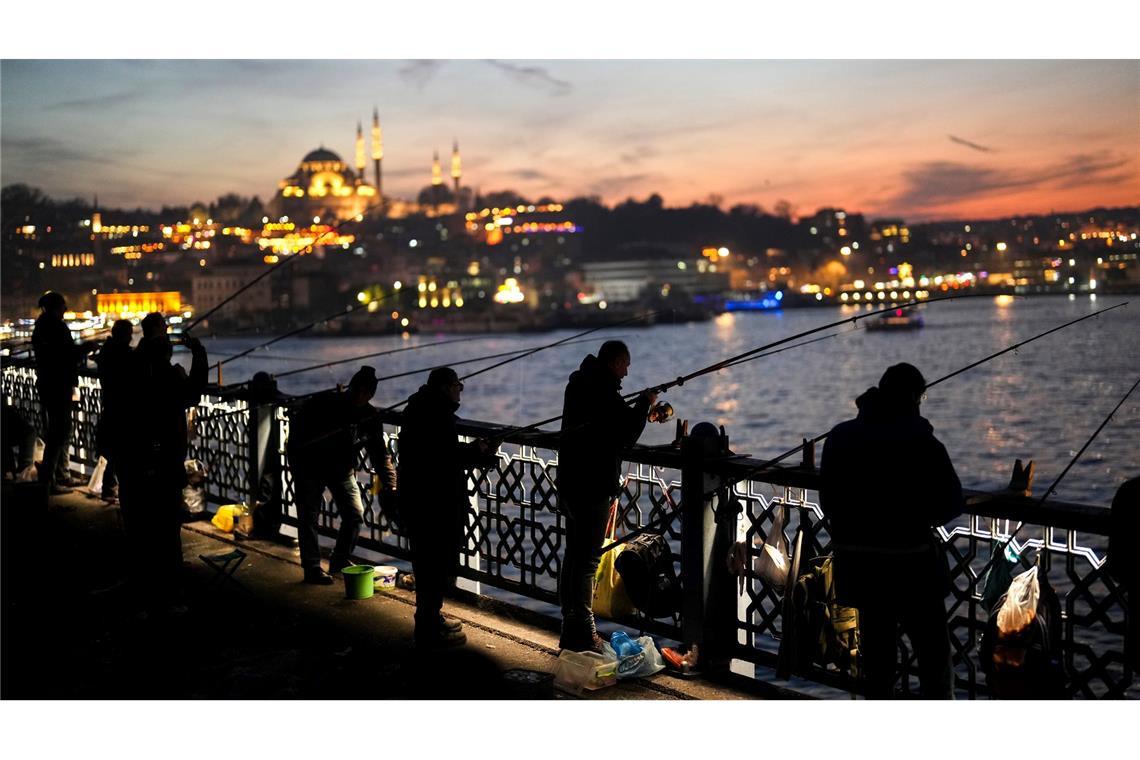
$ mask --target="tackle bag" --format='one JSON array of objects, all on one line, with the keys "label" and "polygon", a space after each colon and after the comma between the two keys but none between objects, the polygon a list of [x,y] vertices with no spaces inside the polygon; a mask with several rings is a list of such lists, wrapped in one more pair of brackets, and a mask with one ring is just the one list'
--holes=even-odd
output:
[{"label": "tackle bag", "polygon": [[790,604],[784,608],[795,618],[784,628],[792,633],[784,638],[795,641],[782,641],[781,646],[790,645],[792,653],[789,664],[793,671],[802,672],[814,665],[824,666],[834,665],[854,677],[858,676],[859,631],[857,608],[837,604],[833,572],[834,564],[832,555],[824,555],[801,561],[797,578],[784,593],[790,595]]},{"label": "tackle bag", "polygon": [[[602,554],[595,576],[595,584],[592,609],[600,616],[611,619],[632,614],[634,606],[627,592],[624,581],[615,568],[615,563],[629,544],[624,544]],[[615,536],[618,501],[615,499],[612,504],[606,528],[604,546],[614,541]]]},{"label": "tackle bag", "polygon": [[992,610],[979,647],[980,664],[992,695],[1000,699],[1057,699],[1065,696],[1065,676],[1060,662],[1061,650],[1061,608],[1059,598],[1038,565],[1015,577],[1009,588]]},{"label": "tackle bag", "polygon": [[650,618],[659,618],[672,615],[679,611],[681,603],[681,589],[675,570],[671,551],[663,534],[649,533],[637,536],[625,544],[625,550],[615,559],[615,566],[624,582],[625,589],[634,607]]}]

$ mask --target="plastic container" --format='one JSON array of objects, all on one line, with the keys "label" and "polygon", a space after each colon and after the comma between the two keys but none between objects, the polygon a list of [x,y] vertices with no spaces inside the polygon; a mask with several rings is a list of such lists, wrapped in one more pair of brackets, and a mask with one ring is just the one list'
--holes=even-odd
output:
[{"label": "plastic container", "polygon": [[366,565],[353,565],[345,568],[341,571],[344,579],[346,599],[366,599],[372,597],[374,592],[374,585],[373,581],[374,567]]},{"label": "plastic container", "polygon": [[571,694],[580,695],[583,690],[593,690],[612,685],[617,682],[616,661],[594,652],[573,652],[569,650],[563,650],[558,659],[554,676],[554,686]]},{"label": "plastic container", "polygon": [[398,572],[397,568],[393,566],[386,566],[383,565],[374,567],[374,585],[375,589],[391,590],[396,588],[396,580]]}]

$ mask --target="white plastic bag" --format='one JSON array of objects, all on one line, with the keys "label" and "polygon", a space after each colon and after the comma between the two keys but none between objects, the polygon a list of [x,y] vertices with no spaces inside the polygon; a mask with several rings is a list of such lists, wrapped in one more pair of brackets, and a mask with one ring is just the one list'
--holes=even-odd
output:
[{"label": "white plastic bag", "polygon": [[33,461],[42,463],[44,458],[46,445],[44,441],[41,438],[37,437],[35,443],[33,451]]},{"label": "white plastic bag", "polygon": [[757,545],[761,553],[754,561],[754,571],[766,584],[779,590],[783,589],[787,581],[790,564],[787,542],[783,532],[785,509],[781,506],[777,506],[771,528],[769,532],[769,541],[761,541],[758,536],[754,540],[754,545]]},{"label": "white plastic bag", "polygon": [[1028,626],[1036,618],[1040,589],[1037,566],[1014,577],[998,612],[997,627],[1000,634],[1005,635],[1015,634]]},{"label": "white plastic bag", "polygon": [[87,492],[97,495],[101,494],[106,465],[107,461],[104,457],[100,456],[94,468],[91,476],[87,485]]},{"label": "white plastic bag", "polygon": [[183,488],[182,493],[183,506],[186,513],[193,515],[199,515],[205,511],[205,498],[204,489],[192,485],[188,485]]},{"label": "white plastic bag", "polygon": [[608,661],[617,661],[617,676],[620,680],[652,676],[665,668],[663,659],[650,636],[646,635],[635,640],[643,651],[620,659],[610,643],[603,641],[603,657]]}]

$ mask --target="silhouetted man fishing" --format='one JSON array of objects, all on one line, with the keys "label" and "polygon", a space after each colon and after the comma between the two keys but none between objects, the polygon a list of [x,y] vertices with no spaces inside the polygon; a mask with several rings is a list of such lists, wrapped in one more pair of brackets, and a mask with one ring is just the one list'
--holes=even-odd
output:
[{"label": "silhouetted man fishing", "polygon": [[401,424],[399,455],[399,519],[410,540],[416,587],[415,639],[416,646],[427,647],[463,645],[467,640],[460,623],[442,615],[443,596],[455,582],[468,509],[467,470],[474,466],[494,464],[494,456],[486,441],[464,444],[458,441],[456,415],[464,386],[453,369],[446,367],[432,370],[427,381],[410,399]]},{"label": "silhouetted man fishing", "polygon": [[[353,375],[346,390],[338,389],[310,397],[292,416],[286,449],[295,482],[299,522],[298,531],[304,582],[321,585],[333,584],[333,576],[351,564],[350,560],[363,519],[363,505],[356,476],[360,447],[364,445],[383,486],[383,501],[396,489],[395,473],[384,444],[382,426],[376,409],[369,403],[377,389],[377,377],[373,368],[365,365]],[[329,563],[328,574],[321,568],[318,523],[323,494],[326,488],[330,491],[340,519],[337,538]]]},{"label": "silhouetted man fishing", "polygon": [[104,457],[106,461],[102,482],[101,495],[105,500],[114,501],[117,497],[117,482],[115,471],[118,441],[129,425],[126,412],[130,391],[132,323],[125,319],[116,321],[111,330],[111,335],[95,358],[100,381],[102,407],[96,429],[98,455]]},{"label": "silhouetted man fishing", "polygon": [[193,355],[190,373],[171,362],[174,347],[169,337],[163,333],[143,338],[132,354],[125,415],[130,421],[130,432],[119,439],[117,471],[119,477],[121,507],[129,544],[135,557],[131,564],[138,573],[138,587],[152,603],[177,606],[182,558],[180,530],[182,490],[186,483],[185,463],[188,446],[187,410],[198,404],[206,383],[208,363],[206,351],[196,339],[186,336],[181,339]]},{"label": "silhouetted man fishing", "polygon": [[563,618],[560,647],[574,651],[601,651],[602,640],[597,633],[592,607],[595,577],[611,504],[620,492],[621,463],[624,452],[635,443],[645,427],[649,409],[656,400],[657,393],[649,390],[639,396],[632,407],[626,404],[620,393],[622,379],[627,375],[631,360],[629,348],[621,341],[606,341],[596,355],[587,355],[577,370],[571,374],[565,390],[557,482],[560,510],[566,517],[566,549],[559,577],[559,595]]},{"label": "silhouetted man fishing", "polygon": [[918,413],[927,383],[917,368],[906,363],[890,366],[877,384],[857,398],[858,416],[831,429],[822,453],[820,504],[829,521],[835,564],[834,574],[838,603],[859,608],[860,647],[866,694],[870,698],[891,698],[896,677],[897,638],[900,629],[909,636],[917,658],[921,693],[924,698],[951,698],[953,686],[945,598],[952,590],[944,551],[933,529],[962,514],[963,500],[960,482],[944,446],[935,438],[931,424]]},{"label": "silhouetted man fishing", "polygon": [[65,299],[61,294],[49,291],[39,299],[41,314],[36,321],[32,338],[36,369],[36,386],[43,423],[45,449],[42,469],[39,474],[41,482],[45,482],[53,495],[68,493],[71,486],[79,485],[80,481],[71,479],[68,450],[72,428],[73,395],[78,383],[78,367],[88,352],[95,348],[95,343],[75,344],[64,318],[67,308]]}]

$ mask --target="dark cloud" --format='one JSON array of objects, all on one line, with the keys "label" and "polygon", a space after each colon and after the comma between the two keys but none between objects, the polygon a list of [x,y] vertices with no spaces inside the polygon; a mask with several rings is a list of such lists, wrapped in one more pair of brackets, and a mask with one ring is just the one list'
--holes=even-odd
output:
[{"label": "dark cloud", "polygon": [[45,105],[43,109],[49,111],[74,110],[79,111],[96,111],[117,108],[137,100],[144,94],[140,90],[124,92],[95,97],[80,98],[62,101]]},{"label": "dark cloud", "polygon": [[732,122],[711,122],[696,124],[681,125],[658,127],[648,127],[631,130],[619,136],[617,139],[628,142],[648,142],[658,139],[679,136],[688,136],[693,134],[726,128],[732,126]]},{"label": "dark cloud", "polygon": [[85,162],[101,164],[115,164],[119,163],[91,151],[81,150],[54,138],[37,136],[25,137],[13,137],[4,135],[0,144],[7,160],[16,160],[28,163],[45,164],[56,164],[62,162]]},{"label": "dark cloud", "polygon": [[506,171],[507,175],[528,181],[533,181],[554,182],[558,179],[545,172],[530,168],[520,168]]},{"label": "dark cloud", "polygon": [[622,163],[634,165],[638,164],[645,159],[654,157],[659,155],[659,151],[652,146],[643,144],[635,146],[631,151],[620,154],[620,159]]},{"label": "dark cloud", "polygon": [[561,96],[569,94],[573,88],[569,82],[555,78],[546,69],[536,66],[525,66],[497,60],[488,60],[487,63],[505,73],[513,80],[520,85],[537,87],[546,91],[553,96]]},{"label": "dark cloud", "polygon": [[646,173],[639,173],[627,175],[612,175],[595,180],[590,185],[590,192],[604,196],[624,192],[631,186],[643,183],[651,179],[653,175]]},{"label": "dark cloud", "polygon": [[1130,171],[1121,171],[1131,161],[1106,152],[1093,154],[1078,154],[1058,163],[1030,169],[1001,169],[950,162],[929,162],[903,172],[905,187],[888,205],[907,210],[932,209],[941,205],[966,199],[998,195],[1009,192],[1048,187],[1063,183],[1065,187],[1084,185],[1109,185],[1129,180]]},{"label": "dark cloud", "polygon": [[435,76],[443,64],[443,60],[421,59],[409,61],[397,70],[397,74],[405,81],[421,89]]},{"label": "dark cloud", "polygon": [[993,148],[987,147],[953,135],[948,135],[948,138],[953,142],[970,148],[977,151],[988,153],[995,152]]}]

